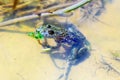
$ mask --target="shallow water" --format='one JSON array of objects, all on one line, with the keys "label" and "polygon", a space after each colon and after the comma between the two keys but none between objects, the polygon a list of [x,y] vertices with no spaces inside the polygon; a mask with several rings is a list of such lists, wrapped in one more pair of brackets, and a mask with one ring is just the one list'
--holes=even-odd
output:
[{"label": "shallow water", "polygon": [[[92,51],[90,52],[90,56],[88,57],[83,61],[82,61],[78,64],[72,67],[69,74],[68,80],[120,80],[120,73],[119,75],[120,69],[120,62],[113,59],[111,52],[117,51],[119,52],[120,51],[120,47],[119,42],[120,44],[120,37],[119,39],[120,33],[119,28],[120,22],[120,7],[119,5],[120,1],[118,0],[114,0],[112,4],[107,4],[106,9],[103,14],[99,17],[99,20],[103,22],[96,21],[94,22],[88,20],[84,23],[80,24],[79,30],[85,35],[91,44],[92,48]],[[0,28],[0,80],[57,80],[64,71],[63,69],[58,69],[54,64],[49,54],[47,54],[41,53],[42,48],[35,39],[32,38],[28,36],[25,32],[34,31],[33,27],[26,26],[25,24],[20,24],[20,27],[16,27],[16,25],[12,25]],[[102,61],[102,57],[112,66],[118,71],[117,73],[113,70],[107,71],[109,67],[101,63]],[[79,15],[78,9],[77,11],[76,9],[76,14],[69,18],[69,21],[78,25],[78,23],[76,19]],[[60,60],[58,59],[57,58],[56,63],[59,67],[64,67],[66,64],[64,60]],[[49,43],[52,44],[52,41]]]}]

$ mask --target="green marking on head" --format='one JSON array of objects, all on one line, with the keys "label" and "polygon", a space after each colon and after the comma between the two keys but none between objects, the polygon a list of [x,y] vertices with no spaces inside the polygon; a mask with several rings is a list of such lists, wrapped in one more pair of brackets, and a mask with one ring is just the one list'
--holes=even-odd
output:
[{"label": "green marking on head", "polygon": [[29,31],[28,36],[34,37],[34,32],[30,32]]},{"label": "green marking on head", "polygon": [[37,32],[30,32],[29,31],[28,36],[30,36],[36,39],[44,39],[44,37],[41,33]]}]

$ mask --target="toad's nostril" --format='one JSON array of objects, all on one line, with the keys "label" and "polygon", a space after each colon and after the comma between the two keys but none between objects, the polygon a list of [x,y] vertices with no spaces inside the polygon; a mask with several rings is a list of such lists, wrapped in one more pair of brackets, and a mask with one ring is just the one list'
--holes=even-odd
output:
[{"label": "toad's nostril", "polygon": [[51,28],[51,24],[50,26],[49,24],[47,28]]}]

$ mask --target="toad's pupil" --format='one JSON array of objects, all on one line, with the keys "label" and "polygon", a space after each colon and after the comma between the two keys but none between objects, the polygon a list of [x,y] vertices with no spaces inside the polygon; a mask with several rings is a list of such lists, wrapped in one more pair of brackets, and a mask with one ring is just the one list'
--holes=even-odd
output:
[{"label": "toad's pupil", "polygon": [[49,30],[48,33],[52,35],[54,34],[54,31],[53,30]]},{"label": "toad's pupil", "polygon": [[49,24],[47,28],[51,28],[51,24],[50,26]]}]

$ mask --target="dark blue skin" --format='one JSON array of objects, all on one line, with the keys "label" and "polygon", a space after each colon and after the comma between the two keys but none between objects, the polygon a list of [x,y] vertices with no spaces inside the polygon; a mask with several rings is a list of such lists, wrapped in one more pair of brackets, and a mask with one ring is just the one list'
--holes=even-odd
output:
[{"label": "dark blue skin", "polygon": [[78,59],[83,52],[84,50],[88,50],[89,44],[88,46],[88,42],[82,33],[77,29],[76,28],[74,25],[70,24],[68,25],[70,26],[64,25],[63,27],[59,26],[52,25],[50,24],[45,24],[47,25],[42,25],[41,27],[36,30],[37,31],[41,33],[45,38],[53,38],[57,44],[57,46],[51,46],[47,44],[47,42],[45,43],[43,47],[46,48],[51,48],[53,51],[53,49],[57,49],[61,47],[61,46],[68,45],[70,46],[70,51],[68,52],[70,52],[68,56],[67,55],[67,60],[70,61],[72,61]]}]

